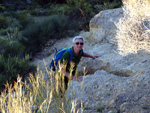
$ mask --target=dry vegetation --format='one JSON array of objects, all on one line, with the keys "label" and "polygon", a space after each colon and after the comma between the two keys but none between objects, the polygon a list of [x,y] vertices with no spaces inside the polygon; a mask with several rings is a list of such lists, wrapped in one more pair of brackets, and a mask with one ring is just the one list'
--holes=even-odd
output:
[{"label": "dry vegetation", "polygon": [[[34,77],[31,73],[30,76],[28,79],[28,83],[24,82],[22,82],[20,77],[18,77],[17,81],[14,85],[13,87],[7,83],[5,91],[2,92],[0,98],[0,109],[2,113],[31,113],[35,112],[42,113],[78,113],[80,109],[76,108],[77,104],[77,100],[71,100],[71,98],[66,98],[64,94],[62,97],[61,93],[62,94],[64,90],[60,81],[62,78],[63,80],[63,74],[62,76],[61,72],[54,75],[54,73],[47,70],[47,71],[49,78],[47,81],[44,78],[45,74],[42,72],[38,70],[37,71],[37,72],[35,76]],[[80,111],[81,113],[83,112],[82,109]]]},{"label": "dry vegetation", "polygon": [[118,23],[116,23],[117,29],[118,27],[117,34],[116,38],[118,42],[118,48],[120,52],[120,54],[126,54],[124,55],[131,53],[136,53],[140,50],[144,50],[148,52],[150,52],[150,16],[150,0],[125,0],[123,1],[124,7],[123,6],[124,13],[124,17],[120,19]]}]

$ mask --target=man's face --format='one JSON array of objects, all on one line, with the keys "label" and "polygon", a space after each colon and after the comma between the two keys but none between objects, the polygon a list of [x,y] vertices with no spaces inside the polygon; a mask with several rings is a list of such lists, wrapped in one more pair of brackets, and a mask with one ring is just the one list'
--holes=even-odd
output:
[{"label": "man's face", "polygon": [[80,51],[82,49],[84,44],[82,39],[77,39],[73,45],[74,49],[78,51]]}]

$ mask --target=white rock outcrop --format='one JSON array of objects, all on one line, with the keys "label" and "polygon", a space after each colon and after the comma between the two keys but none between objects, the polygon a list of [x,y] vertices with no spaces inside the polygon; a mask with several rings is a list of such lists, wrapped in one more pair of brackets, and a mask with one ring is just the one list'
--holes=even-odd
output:
[{"label": "white rock outcrop", "polygon": [[[68,88],[66,95],[67,97],[71,97],[73,99],[77,98],[79,102],[79,108],[80,106],[80,100],[82,100],[84,108],[89,109],[89,113],[96,113],[95,109],[103,108],[102,112],[105,113],[119,113],[117,112],[124,113],[149,113],[150,109],[150,78],[150,53],[146,53],[145,51],[140,51],[136,54],[129,54],[126,56],[119,55],[117,52],[117,43],[114,41],[116,33],[116,27],[114,23],[118,21],[119,19],[123,17],[123,12],[121,7],[117,9],[109,10],[102,11],[90,20],[90,32],[82,33],[80,35],[84,36],[86,41],[84,48],[84,51],[91,54],[98,54],[103,55],[95,60],[83,58],[78,68],[79,73],[83,75],[83,67],[86,67],[85,71],[87,75],[82,78],[84,78],[83,82],[71,81]],[[85,113],[88,113],[88,110],[85,110]],[[93,109],[93,112],[90,111]]]},{"label": "white rock outcrop", "polygon": [[120,18],[123,17],[123,11],[120,7],[119,9],[108,10],[106,11],[102,11],[93,18],[91,19],[90,24],[90,37],[92,40],[93,41],[97,42],[97,43],[102,41],[105,40],[108,42],[112,43],[115,35],[116,35],[116,30],[117,28],[115,24],[114,23],[119,21]]}]

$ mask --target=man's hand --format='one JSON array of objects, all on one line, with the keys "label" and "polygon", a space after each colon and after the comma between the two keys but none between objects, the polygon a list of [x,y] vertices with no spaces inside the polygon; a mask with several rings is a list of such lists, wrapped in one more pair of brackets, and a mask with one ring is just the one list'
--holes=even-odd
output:
[{"label": "man's hand", "polygon": [[77,81],[82,81],[83,79],[83,77],[81,76],[75,77],[77,76],[72,76],[72,80]]},{"label": "man's hand", "polygon": [[94,59],[102,56],[100,55],[96,55],[91,57]]}]

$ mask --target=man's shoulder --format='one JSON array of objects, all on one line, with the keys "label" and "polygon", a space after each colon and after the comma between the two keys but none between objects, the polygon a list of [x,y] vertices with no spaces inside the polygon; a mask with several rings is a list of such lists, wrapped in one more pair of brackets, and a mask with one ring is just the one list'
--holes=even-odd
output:
[{"label": "man's shoulder", "polygon": [[64,55],[70,55],[70,52],[66,50],[63,54]]},{"label": "man's shoulder", "polygon": [[70,55],[70,52],[66,50],[62,55],[62,59],[63,58],[65,57],[66,59],[68,57],[69,59]]}]

